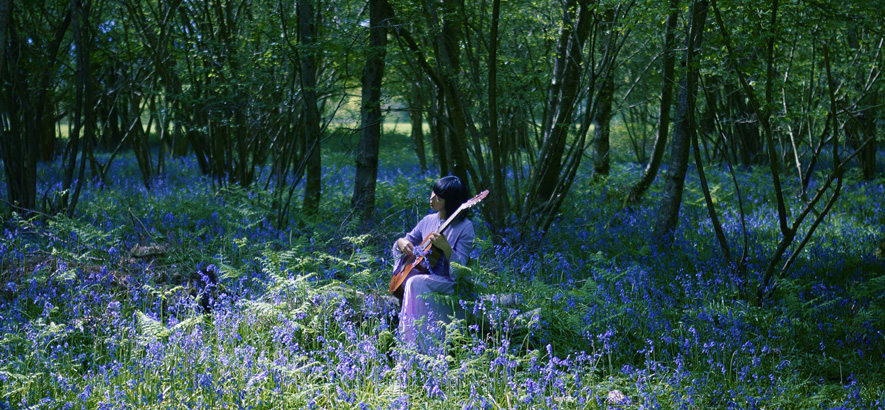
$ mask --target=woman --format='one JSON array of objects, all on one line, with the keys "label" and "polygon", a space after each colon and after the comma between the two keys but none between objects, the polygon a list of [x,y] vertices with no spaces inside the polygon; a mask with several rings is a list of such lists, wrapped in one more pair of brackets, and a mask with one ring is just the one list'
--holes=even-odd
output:
[{"label": "woman", "polygon": [[475,233],[472,222],[466,218],[466,212],[462,211],[444,232],[438,232],[439,227],[470,197],[466,188],[456,176],[448,176],[440,179],[433,185],[430,200],[430,208],[435,212],[426,216],[406,235],[395,242],[392,251],[395,260],[399,260],[403,254],[414,255],[417,247],[428,235],[434,247],[432,251],[441,252],[439,260],[430,270],[429,274],[410,273],[403,285],[404,289],[400,318],[400,334],[406,343],[417,343],[420,349],[427,352],[433,337],[429,333],[428,320],[447,320],[452,313],[452,308],[446,304],[438,303],[429,294],[434,293],[453,294],[455,282],[450,275],[450,262],[466,265],[474,245]]}]

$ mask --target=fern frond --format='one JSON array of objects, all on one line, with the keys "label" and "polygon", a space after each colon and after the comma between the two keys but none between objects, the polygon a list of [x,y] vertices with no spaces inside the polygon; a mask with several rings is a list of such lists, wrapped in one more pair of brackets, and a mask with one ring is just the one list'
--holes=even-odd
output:
[{"label": "fern frond", "polygon": [[205,313],[200,315],[194,316],[187,319],[178,323],[171,328],[170,331],[173,332],[180,330],[184,330],[187,331],[192,330],[194,326],[204,321],[206,317]]},{"label": "fern frond", "polygon": [[148,339],[163,339],[167,337],[171,334],[171,331],[167,328],[158,320],[154,319],[140,311],[137,311],[137,320],[142,337]]},{"label": "fern frond", "polygon": [[278,305],[271,303],[245,299],[238,302],[246,312],[253,314],[258,317],[268,319],[276,319],[283,310]]},{"label": "fern frond", "polygon": [[222,262],[220,262],[216,265],[221,273],[221,275],[219,275],[219,279],[237,279],[243,276],[246,273],[242,270],[234,267]]}]

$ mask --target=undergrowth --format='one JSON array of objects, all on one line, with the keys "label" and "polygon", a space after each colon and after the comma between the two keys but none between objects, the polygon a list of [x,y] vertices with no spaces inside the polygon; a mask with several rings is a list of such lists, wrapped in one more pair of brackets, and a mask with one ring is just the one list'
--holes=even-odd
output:
[{"label": "undergrowth", "polygon": [[[458,268],[460,293],[445,300],[461,309],[461,318],[437,329],[448,342],[424,355],[398,342],[395,309],[385,292],[390,266],[389,246],[426,211],[426,194],[434,175],[388,158],[379,176],[378,223],[364,232],[349,208],[353,169],[347,164],[348,152],[329,152],[330,164],[324,180],[324,206],[318,216],[294,215],[288,226],[276,228],[271,191],[217,186],[198,175],[189,161],[176,159],[149,192],[140,187],[133,158],[118,159],[112,183],[87,187],[77,216],[4,217],[0,242],[0,408],[786,408],[882,408],[885,401],[885,270],[875,251],[885,225],[882,182],[849,181],[836,207],[767,302],[759,306],[742,300],[740,289],[757,279],[778,238],[765,173],[752,171],[739,174],[749,236],[749,277],[738,276],[725,259],[712,233],[696,181],[690,178],[677,235],[668,247],[648,241],[657,206],[654,186],[646,201],[630,210],[619,206],[639,168],[620,164],[607,179],[578,179],[560,218],[545,233],[511,232],[496,239],[475,215],[479,237],[470,266]],[[710,169],[712,189],[731,247],[741,249],[741,215],[733,208],[735,192],[726,171]]]}]

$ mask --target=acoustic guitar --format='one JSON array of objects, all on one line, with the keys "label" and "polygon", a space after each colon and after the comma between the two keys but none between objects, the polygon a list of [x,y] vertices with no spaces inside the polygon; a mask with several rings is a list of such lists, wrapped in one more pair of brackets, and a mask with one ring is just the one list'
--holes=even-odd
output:
[{"label": "acoustic guitar", "polygon": [[[397,263],[394,268],[394,273],[389,286],[389,292],[401,299],[403,295],[403,283],[410,273],[415,272],[419,274],[429,274],[431,268],[436,265],[443,251],[432,245],[429,234],[419,245],[415,247],[414,255],[405,254]],[[437,231],[441,232],[445,231],[461,212],[475,205],[488,196],[489,190],[484,190],[476,196],[461,204],[456,211],[446,219]]]}]

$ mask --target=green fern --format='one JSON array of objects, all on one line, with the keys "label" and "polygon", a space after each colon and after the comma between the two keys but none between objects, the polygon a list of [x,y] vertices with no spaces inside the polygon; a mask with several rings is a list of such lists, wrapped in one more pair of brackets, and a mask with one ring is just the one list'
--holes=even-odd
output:
[{"label": "green fern", "polygon": [[161,321],[154,319],[138,310],[136,313],[141,339],[146,340],[159,339],[164,340],[177,331],[189,331],[196,325],[205,320],[205,315],[200,315],[191,317],[176,324],[170,328],[165,326]]},{"label": "green fern", "polygon": [[279,315],[284,313],[285,311],[281,306],[267,302],[243,299],[238,304],[249,314],[260,318],[269,319],[276,319]]},{"label": "green fern", "polygon": [[73,261],[79,264],[98,263],[107,259],[107,250],[115,246],[120,247],[123,227],[117,227],[109,231],[105,231],[93,224],[59,214],[48,220],[48,230],[56,232],[57,237],[63,239],[65,246],[52,247],[52,254],[66,261]]},{"label": "green fern", "polygon": [[153,339],[165,339],[171,332],[163,323],[158,320],[152,318],[140,311],[136,311],[136,315],[141,337],[148,340]]}]

